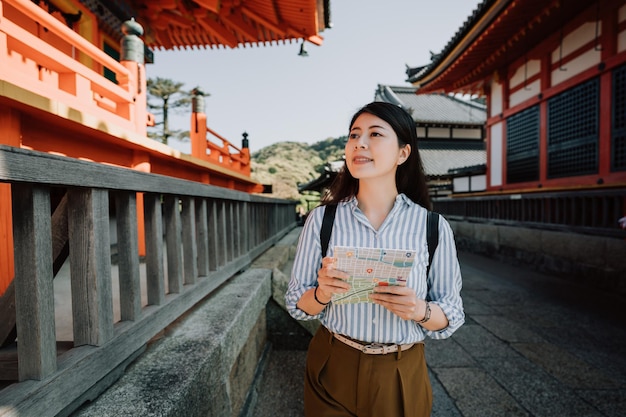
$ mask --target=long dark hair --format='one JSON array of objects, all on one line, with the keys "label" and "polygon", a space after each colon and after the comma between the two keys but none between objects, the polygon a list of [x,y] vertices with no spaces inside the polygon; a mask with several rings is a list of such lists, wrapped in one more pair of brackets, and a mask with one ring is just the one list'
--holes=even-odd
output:
[{"label": "long dark hair", "polygon": [[[408,159],[397,168],[396,175],[396,185],[398,192],[403,193],[414,202],[430,210],[431,205],[424,171],[417,145],[418,141],[415,123],[411,115],[399,106],[384,102],[373,102],[364,106],[353,115],[350,124],[350,130],[360,114],[367,113],[382,119],[392,127],[398,138],[398,145],[401,147],[408,144],[412,147]],[[322,204],[329,204],[344,201],[356,195],[359,188],[359,179],[353,178],[345,164],[322,199]]]}]

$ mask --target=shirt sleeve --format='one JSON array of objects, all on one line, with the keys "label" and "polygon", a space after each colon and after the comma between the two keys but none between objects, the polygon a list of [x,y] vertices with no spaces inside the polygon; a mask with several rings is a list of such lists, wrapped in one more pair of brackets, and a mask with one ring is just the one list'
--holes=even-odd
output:
[{"label": "shirt sleeve", "polygon": [[440,216],[439,229],[439,243],[433,257],[433,261],[428,278],[429,287],[428,300],[441,307],[449,322],[447,327],[438,331],[430,331],[425,329],[427,336],[434,339],[442,339],[450,337],[465,321],[465,316],[461,296],[462,280],[453,233],[449,224],[446,219]]},{"label": "shirt sleeve", "polygon": [[287,311],[294,319],[301,320],[311,320],[323,317],[325,310],[317,315],[310,315],[297,307],[297,303],[305,292],[310,289],[315,287],[317,280],[317,274],[321,264],[321,245],[319,236],[324,209],[319,207],[312,210],[306,220],[299,238],[289,284],[285,297]]}]

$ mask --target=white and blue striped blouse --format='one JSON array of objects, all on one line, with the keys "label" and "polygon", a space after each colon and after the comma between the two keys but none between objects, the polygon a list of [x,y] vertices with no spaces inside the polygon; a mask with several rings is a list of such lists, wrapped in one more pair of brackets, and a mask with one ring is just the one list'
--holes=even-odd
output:
[{"label": "white and blue striped blouse", "polygon": [[421,341],[427,336],[436,339],[447,338],[464,323],[464,312],[460,294],[462,281],[453,234],[448,222],[440,215],[439,228],[439,244],[434,256],[427,283],[426,274],[428,255],[426,236],[427,210],[413,202],[403,194],[399,194],[391,211],[378,230],[374,229],[364,214],[357,206],[356,197],[338,205],[327,256],[332,256],[334,246],[346,246],[414,250],[417,254],[407,285],[414,288],[419,299],[427,299],[440,306],[448,318],[449,326],[439,331],[429,331],[413,321],[402,319],[381,306],[373,303],[345,304],[335,305],[331,302],[319,315],[312,316],[299,309],[296,305],[303,293],[316,285],[318,271],[321,265],[321,247],[319,235],[324,211],[324,207],[317,207],[310,212],[300,236],[289,285],[285,298],[288,311],[295,319],[302,320],[319,319],[330,331],[346,335],[357,340],[369,342],[405,344]]}]

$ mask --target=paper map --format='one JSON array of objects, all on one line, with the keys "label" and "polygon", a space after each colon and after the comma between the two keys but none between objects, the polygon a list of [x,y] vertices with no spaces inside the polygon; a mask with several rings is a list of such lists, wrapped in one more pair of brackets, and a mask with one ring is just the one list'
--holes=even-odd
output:
[{"label": "paper map", "polygon": [[381,285],[405,285],[415,259],[416,252],[409,250],[345,247],[339,246],[334,248],[333,256],[336,260],[335,268],[350,274],[348,281],[352,287],[347,293],[335,294],[332,298],[332,302],[336,304],[346,304],[370,302],[369,296],[373,291],[373,287]]}]

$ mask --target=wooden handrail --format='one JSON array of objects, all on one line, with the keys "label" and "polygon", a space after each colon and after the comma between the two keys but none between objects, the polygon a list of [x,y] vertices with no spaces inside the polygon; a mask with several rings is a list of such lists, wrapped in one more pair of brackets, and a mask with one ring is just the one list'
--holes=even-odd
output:
[{"label": "wooden handrail", "polygon": [[[152,337],[186,312],[232,276],[244,269],[257,257],[295,226],[294,202],[269,198],[184,180],[0,145],[0,182],[11,183],[14,204],[13,223],[17,228],[15,245],[16,271],[15,276],[19,382],[0,391],[0,415],[54,415],[81,406],[75,402],[89,390],[100,391],[113,382],[107,376],[128,364]],[[52,262],[50,238],[50,190],[67,187],[71,286],[74,319],[74,348],[57,356],[52,288]],[[114,216],[116,221],[121,320],[115,323],[111,311],[111,290],[112,270],[108,216]],[[145,259],[148,305],[141,305],[139,274],[137,195],[143,195],[147,249]],[[109,199],[114,202],[115,214],[109,213]],[[169,293],[165,292],[167,278]]]},{"label": "wooden handrail", "polygon": [[491,224],[499,224],[580,233],[599,236],[626,238],[626,231],[619,228],[618,221],[626,211],[626,188],[600,189],[602,190],[543,192],[533,193],[442,197],[433,199],[434,209],[450,218],[474,222],[487,222]]}]

